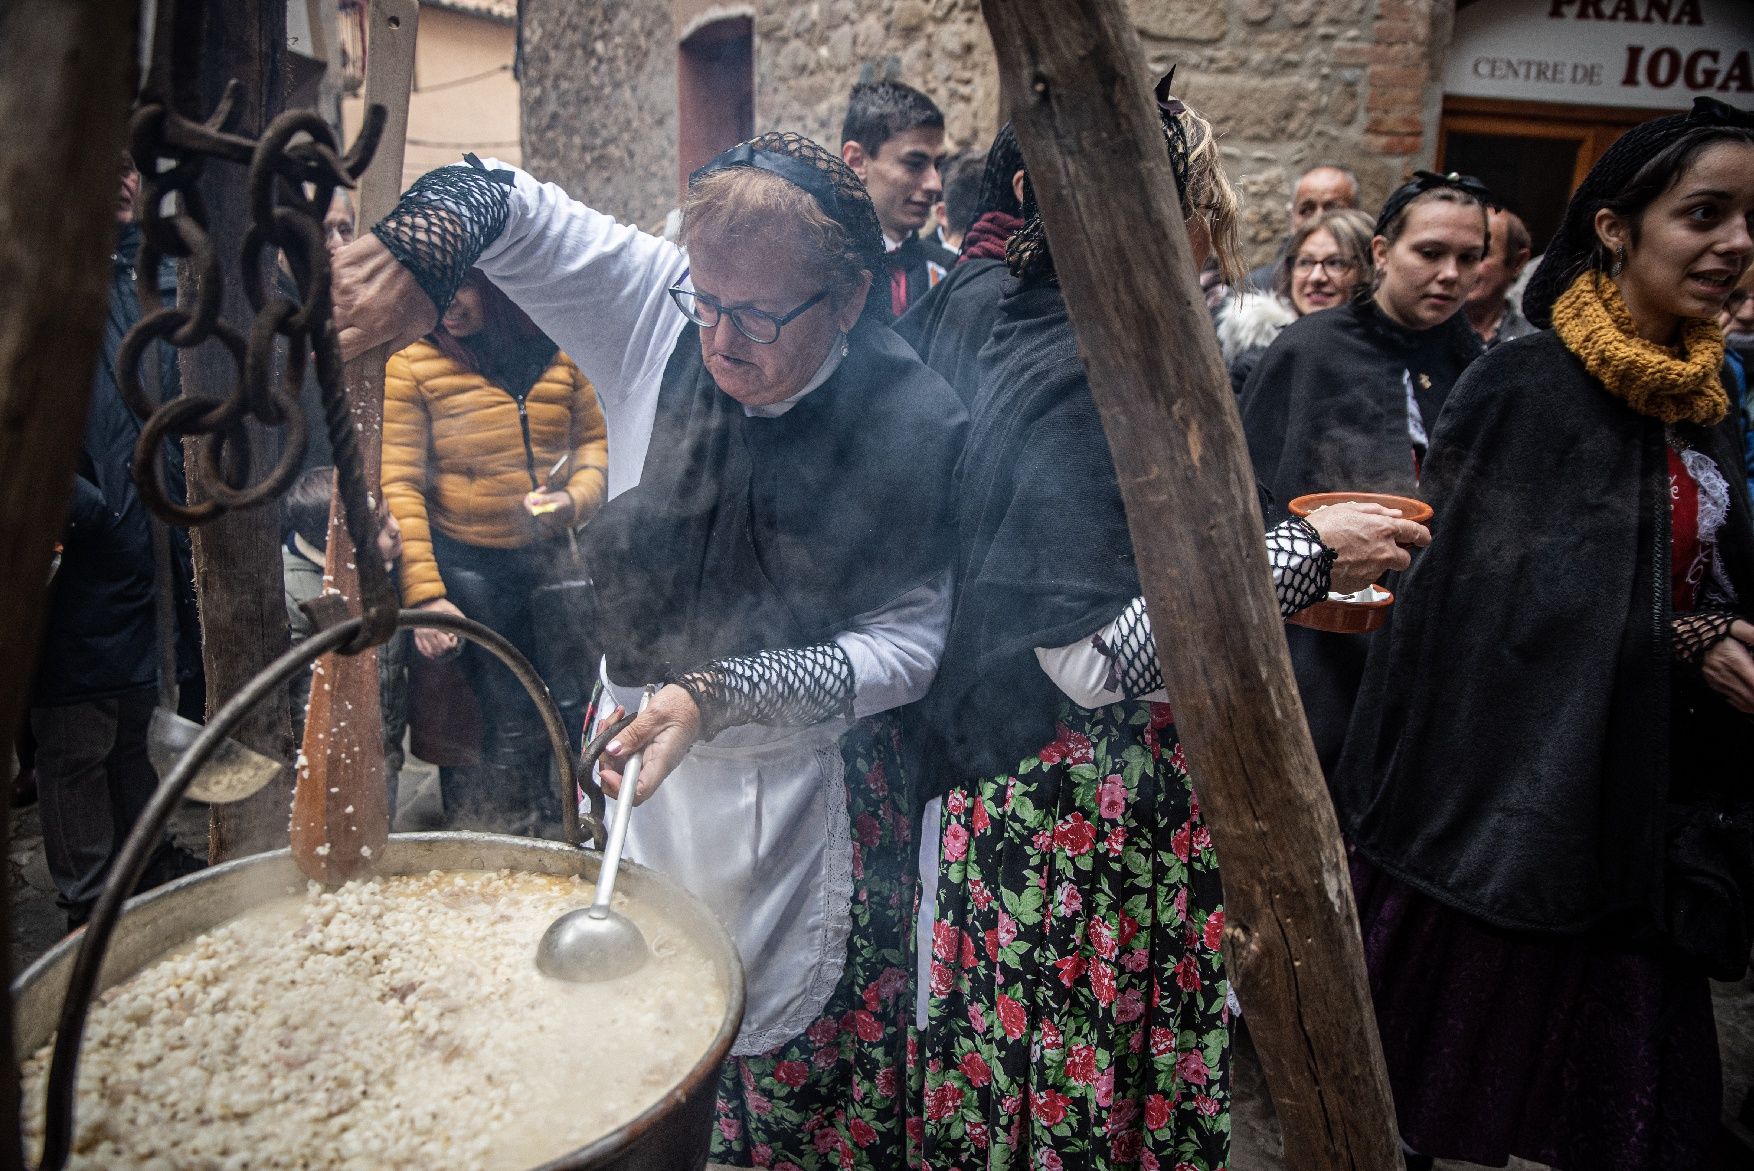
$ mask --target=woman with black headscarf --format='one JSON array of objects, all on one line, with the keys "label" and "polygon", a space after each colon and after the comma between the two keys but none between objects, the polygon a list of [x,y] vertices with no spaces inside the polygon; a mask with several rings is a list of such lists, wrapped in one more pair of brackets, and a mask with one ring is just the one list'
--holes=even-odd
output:
[{"label": "woman with black headscarf", "polygon": [[[936,913],[921,929],[922,1027],[915,1066],[924,1117],[919,1165],[951,1167],[1222,1167],[1229,1151],[1229,1010],[1220,941],[1224,919],[1217,862],[1176,739],[1115,473],[1031,191],[1028,225],[1011,240],[1009,279],[983,366],[959,481],[957,599],[943,669],[927,703],[942,744],[922,841],[922,906]],[[1423,540],[1423,529],[1366,506],[1343,506],[1310,523],[1290,519],[1267,537],[1283,610],[1290,612],[1324,595],[1332,577],[1346,589],[1407,558],[1395,542]],[[1212,247],[1234,268],[1234,204],[1210,125],[1159,88],[1163,127],[1196,262]]]},{"label": "woman with black headscarf", "polygon": [[896,331],[955,389],[966,405],[971,403],[979,383],[978,355],[990,337],[1007,273],[1004,261],[1006,244],[1023,225],[1020,189],[1024,167],[1021,149],[1009,122],[997,134],[986,160],[975,220],[965,238],[961,253],[953,269],[896,323]]},{"label": "woman with black headscarf", "polygon": [[1693,110],[1632,129],[1603,155],[1580,188],[1522,303],[1530,321],[1552,329],[1494,348],[1456,386],[1434,435],[1425,483],[1436,511],[1434,544],[1403,579],[1394,619],[1375,650],[1333,794],[1354,851],[1353,876],[1381,1034],[1404,1141],[1423,1154],[1501,1166],[1512,1154],[1569,1171],[1703,1168],[1717,1128],[1722,1095],[1707,974],[1736,979],[1747,969],[1754,890],[1754,527],[1718,376],[1724,342],[1713,318],[1754,254],[1754,118],[1701,98]]},{"label": "woman with black headscarf", "polygon": [[[1273,501],[1268,517],[1284,517],[1288,502],[1305,493],[1333,491],[1382,492],[1417,498],[1428,436],[1458,375],[1484,349],[1459,312],[1487,247],[1486,190],[1470,177],[1422,172],[1390,196],[1378,217],[1371,245],[1375,276],[1344,305],[1302,317],[1285,328],[1263,354],[1244,388],[1239,406],[1256,476]],[[1371,638],[1292,626],[1286,631],[1300,694],[1323,771],[1330,776],[1343,744]]]},{"label": "woman with black headscarf", "polygon": [[949,388],[890,329],[870,283],[884,262],[879,224],[863,186],[839,159],[797,135],[768,134],[725,152],[690,178],[680,246],[630,229],[522,173],[479,165],[443,168],[419,180],[392,214],[339,260],[337,291],[347,348],[428,325],[473,262],[574,357],[596,386],[609,427],[609,500],[585,532],[611,704],[633,711],[645,686],[658,685],[648,710],[609,744],[600,779],[616,797],[630,755],[645,753],[628,855],[678,879],[726,921],[748,972],[745,1020],[721,1079],[712,1157],[718,1162],[892,1168],[902,1165],[908,933],[913,905],[912,789],[898,752],[894,710],[925,693],[949,622],[950,476],[965,417]]}]

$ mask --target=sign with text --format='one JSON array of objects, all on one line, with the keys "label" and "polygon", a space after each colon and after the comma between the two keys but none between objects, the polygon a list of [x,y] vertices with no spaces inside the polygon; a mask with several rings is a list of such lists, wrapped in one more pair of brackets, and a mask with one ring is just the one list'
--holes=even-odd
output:
[{"label": "sign with text", "polygon": [[1754,108],[1754,3],[1749,0],[1477,0],[1457,12],[1444,75],[1445,94],[1595,105],[1659,108],[1684,108],[1695,95],[1711,96],[1742,109]]}]

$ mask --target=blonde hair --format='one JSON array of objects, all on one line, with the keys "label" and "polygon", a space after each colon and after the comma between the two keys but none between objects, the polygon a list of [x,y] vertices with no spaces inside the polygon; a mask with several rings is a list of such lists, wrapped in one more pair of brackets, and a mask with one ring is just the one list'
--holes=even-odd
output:
[{"label": "blonde hair", "polygon": [[1205,223],[1223,279],[1234,287],[1240,286],[1247,271],[1240,253],[1238,234],[1238,200],[1223,168],[1215,130],[1206,118],[1184,103],[1182,111],[1176,116],[1187,139],[1187,190],[1183,193],[1185,206]]},{"label": "blonde hair", "polygon": [[836,301],[852,295],[870,271],[846,229],[826,214],[812,195],[780,176],[752,167],[734,167],[707,174],[691,184],[682,207],[681,243],[690,249],[699,244],[792,250],[801,263],[820,269]]}]

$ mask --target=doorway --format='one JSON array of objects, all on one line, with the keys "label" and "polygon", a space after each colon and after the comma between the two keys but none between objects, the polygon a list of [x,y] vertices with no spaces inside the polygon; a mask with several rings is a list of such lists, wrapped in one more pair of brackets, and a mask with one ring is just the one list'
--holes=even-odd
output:
[{"label": "doorway", "polygon": [[679,190],[686,192],[689,175],[722,151],[753,136],[754,108],[753,79],[753,19],[748,16],[730,16],[713,20],[693,30],[679,44],[678,75],[678,140],[680,171]]},{"label": "doorway", "polygon": [[1620,135],[1639,123],[1677,111],[1567,105],[1452,96],[1444,99],[1437,154],[1438,169],[1474,175],[1523,219],[1531,234],[1533,254],[1541,255],[1559,226],[1571,195],[1597,160]]}]

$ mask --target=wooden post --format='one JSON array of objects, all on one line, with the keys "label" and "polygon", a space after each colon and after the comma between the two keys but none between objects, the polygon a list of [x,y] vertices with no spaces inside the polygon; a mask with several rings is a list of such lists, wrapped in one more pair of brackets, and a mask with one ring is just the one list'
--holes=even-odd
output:
[{"label": "wooden post", "polygon": [[[304,874],[333,883],[371,871],[386,842],[393,810],[388,809],[377,647],[354,655],[328,654],[316,663],[296,782],[291,827],[291,849]],[[389,115],[376,154],[361,182],[358,208],[361,229],[375,223],[391,210],[399,198],[418,17],[418,0],[373,0],[368,16],[366,105],[382,104]],[[345,380],[366,478],[373,500],[381,499],[381,453],[384,373],[389,347],[379,347],[347,363]],[[338,491],[331,498],[324,583],[356,607],[360,599],[359,577]],[[367,547],[359,556],[377,556],[375,547]]]},{"label": "wooden post", "polygon": [[1400,1162],[1390,1094],[1379,1048],[1343,847],[1298,700],[1262,538],[1264,527],[1238,417],[1197,280],[1137,38],[1120,0],[982,0],[1012,112],[1115,464],[1179,733],[1221,863],[1225,891],[1227,952],[1283,1127],[1287,1165],[1300,1171],[1397,1168]]},{"label": "wooden post", "polygon": [[[280,547],[282,522],[277,503],[230,513],[191,530],[209,716],[290,645]],[[214,109],[229,78],[241,82],[232,128],[254,137],[280,111],[285,40],[285,0],[227,0],[207,5],[201,70],[198,77],[178,78],[177,104],[183,114],[200,120]],[[235,257],[251,221],[246,176],[243,166],[209,162],[200,187],[208,209],[207,232],[220,254],[226,285],[221,317],[248,334],[253,319]],[[212,807],[209,824],[209,857],[214,862],[283,846],[290,793],[284,784],[272,784],[245,801]],[[291,754],[290,699],[260,704],[233,734],[239,742],[269,756],[287,760]],[[211,344],[179,352],[184,393],[214,397],[227,393],[239,375],[221,346]],[[272,468],[282,446],[277,432],[248,422],[253,480]],[[188,496],[193,503],[209,495],[197,459],[186,458]]]},{"label": "wooden post", "polygon": [[[117,231],[114,211],[128,110],[133,88],[136,7],[133,0],[82,0],[52,4],[13,3],[0,6],[0,286],[10,291],[5,313],[0,313],[0,567],[0,734],[12,736],[24,712],[38,659],[52,549],[62,530],[84,428],[91,380],[109,288],[109,260]],[[19,1091],[9,997],[0,1017],[0,1161],[0,1171],[15,1171],[23,1165],[18,1127]],[[9,986],[12,975],[11,897],[0,900],[0,972]],[[0,818],[0,854],[6,849],[10,819]]]}]

